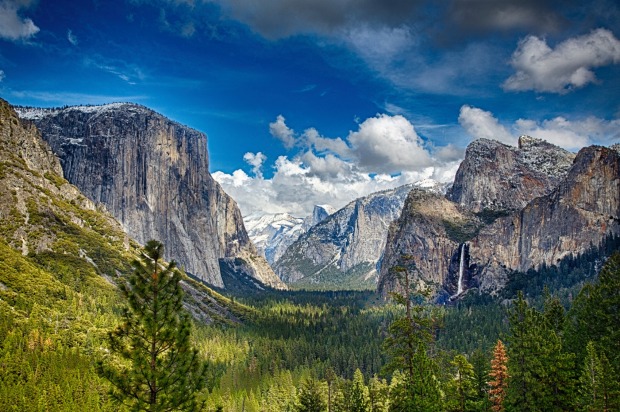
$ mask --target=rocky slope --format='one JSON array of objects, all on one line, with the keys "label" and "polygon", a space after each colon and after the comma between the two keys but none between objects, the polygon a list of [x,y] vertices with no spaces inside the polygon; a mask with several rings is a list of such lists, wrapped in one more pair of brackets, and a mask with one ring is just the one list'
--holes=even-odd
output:
[{"label": "rocky slope", "polygon": [[288,248],[284,254],[276,263],[275,270],[284,282],[297,287],[325,289],[354,288],[375,288],[377,279],[377,268],[383,253],[388,228],[391,222],[399,216],[407,195],[414,185],[406,185],[395,189],[379,192],[357,199],[313,227]]},{"label": "rocky slope", "polygon": [[[454,185],[446,199],[412,192],[404,206],[402,215],[390,228],[379,283],[379,291],[384,294],[400,288],[395,274],[389,270],[393,266],[406,264],[410,255],[415,263],[414,284],[419,287],[431,287],[439,300],[456,298],[460,282],[463,291],[473,286],[494,294],[505,285],[509,271],[526,271],[544,264],[551,265],[568,255],[576,255],[601,242],[611,234],[620,235],[620,170],[618,150],[601,147],[583,148],[576,157],[537,139],[521,137],[519,149],[510,148],[498,142],[476,141],[470,145]],[[574,157],[574,162],[566,169],[566,162]]]},{"label": "rocky slope", "polygon": [[575,155],[545,141],[527,136],[520,136],[518,147],[509,146],[493,140],[481,139],[474,141],[468,146],[465,157],[456,174],[454,183],[446,196],[451,200],[475,212],[486,210],[497,211],[513,211],[522,209],[530,200],[549,193],[566,174],[574,159]]},{"label": "rocky slope", "polygon": [[127,233],[141,243],[156,238],[166,244],[166,258],[175,258],[186,271],[215,286],[224,287],[220,271],[220,264],[241,268],[262,283],[276,287],[284,287],[265,260],[258,255],[247,234],[237,205],[212,178],[208,171],[206,135],[174,122],[140,105],[119,103],[100,106],[83,106],[60,109],[38,109],[18,108],[19,117],[33,121],[60,160],[65,177],[95,203],[104,205],[113,216],[120,221]]},{"label": "rocky slope", "polygon": [[260,215],[252,215],[244,217],[244,223],[250,238],[258,250],[258,253],[265,257],[270,264],[274,265],[290,245],[296,241],[301,235],[333,213],[334,209],[330,206],[326,205],[315,205],[312,215],[305,218],[295,217],[287,213],[270,214]]}]

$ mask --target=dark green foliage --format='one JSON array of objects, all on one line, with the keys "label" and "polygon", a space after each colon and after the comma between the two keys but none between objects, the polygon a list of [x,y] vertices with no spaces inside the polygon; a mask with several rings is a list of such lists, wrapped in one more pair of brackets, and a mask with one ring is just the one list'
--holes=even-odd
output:
[{"label": "dark green foliage", "polygon": [[134,271],[129,280],[130,285],[123,284],[121,288],[130,306],[122,314],[123,322],[115,331],[109,334],[109,342],[112,353],[120,357],[120,364],[115,364],[112,359],[99,363],[99,372],[113,384],[112,397],[122,403],[130,405],[133,410],[158,411],[181,410],[198,410],[196,393],[205,386],[205,367],[196,350],[191,348],[190,341],[191,322],[182,305],[183,293],[179,283],[182,275],[173,261],[163,268],[163,244],[150,240],[145,247],[140,260],[133,261]]},{"label": "dark green foliage", "polygon": [[569,255],[555,265],[549,266],[544,264],[536,270],[530,269],[526,273],[518,272],[511,273],[507,284],[502,291],[502,297],[510,299],[515,297],[519,291],[529,298],[544,296],[545,287],[550,290],[561,299],[562,303],[569,304],[570,294],[577,294],[585,282],[590,282],[594,280],[601,269],[602,264],[608,256],[612,255],[615,251],[620,250],[620,236],[609,235],[599,246],[592,246],[585,252],[577,256]]},{"label": "dark green foliage", "polygon": [[620,409],[620,384],[614,371],[604,354],[599,355],[595,347],[593,342],[588,342],[586,350],[586,355],[581,375],[579,379],[579,394],[577,404],[577,409],[581,411],[615,411]]},{"label": "dark green foliage", "polygon": [[460,244],[465,242],[471,239],[477,235],[480,228],[480,226],[475,220],[453,221],[443,219],[442,224],[448,237],[455,242]]},{"label": "dark green foliage", "polygon": [[303,384],[300,390],[299,401],[299,405],[296,411],[303,412],[322,412],[326,410],[326,404],[323,399],[319,382],[314,379],[308,379]]},{"label": "dark green foliage", "polygon": [[509,211],[503,210],[496,210],[486,208],[475,214],[484,224],[489,225],[499,218],[508,216],[510,215]]},{"label": "dark green foliage", "polygon": [[510,334],[508,340],[508,359],[509,381],[505,405],[507,411],[564,411],[573,409],[575,376],[574,375],[574,356],[563,352],[560,338],[547,321],[545,315],[528,306],[521,293],[519,294],[510,313]]},{"label": "dark green foliage", "polygon": [[568,315],[566,337],[568,349],[577,354],[580,362],[585,356],[585,349],[589,341],[595,342],[596,346],[601,349],[615,370],[620,370],[620,251],[609,258],[600,273],[597,283],[585,286],[576,299]]}]

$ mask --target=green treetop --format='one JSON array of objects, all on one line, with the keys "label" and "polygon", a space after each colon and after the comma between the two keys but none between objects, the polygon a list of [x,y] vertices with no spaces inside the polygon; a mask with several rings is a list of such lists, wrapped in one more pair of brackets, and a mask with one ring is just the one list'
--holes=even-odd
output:
[{"label": "green treetop", "polygon": [[120,362],[109,359],[98,364],[99,373],[112,383],[111,397],[137,411],[159,412],[177,410],[198,410],[196,395],[205,385],[205,365],[190,343],[191,322],[182,305],[183,292],[179,283],[182,276],[174,261],[163,266],[163,245],[159,242],[152,240],[146,244],[140,258],[133,262],[134,272],[129,278],[129,284],[120,284],[129,305],[122,313],[123,323],[114,331],[109,333],[109,343],[112,353]]}]

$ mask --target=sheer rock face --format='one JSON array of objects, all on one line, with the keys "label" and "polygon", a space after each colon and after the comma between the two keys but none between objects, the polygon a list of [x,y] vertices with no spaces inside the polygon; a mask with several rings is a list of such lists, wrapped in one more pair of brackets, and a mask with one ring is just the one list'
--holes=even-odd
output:
[{"label": "sheer rock face", "polygon": [[508,270],[526,271],[531,268],[536,268],[543,264],[551,265],[567,255],[583,252],[591,245],[599,245],[606,236],[613,234],[620,234],[620,156],[617,151],[609,148],[593,146],[582,149],[578,154],[572,167],[563,181],[550,194],[535,199],[519,212],[511,216],[500,219],[484,229],[470,242],[470,252],[472,263],[479,267],[481,286],[483,290],[494,291],[501,287]]},{"label": "sheer rock face", "polygon": [[65,177],[96,203],[101,203],[121,222],[127,233],[141,243],[155,238],[165,244],[166,259],[174,259],[188,272],[213,285],[223,287],[219,263],[226,264],[227,259],[239,257],[248,262],[250,275],[268,285],[279,287],[284,286],[266,264],[262,264],[245,230],[239,209],[233,199],[226,194],[208,172],[208,155],[205,135],[199,132],[174,122],[144,107],[132,104],[111,104],[102,106],[72,107],[61,109],[18,109],[19,116],[33,121],[41,131],[43,137],[59,157]]},{"label": "sheer rock face", "polygon": [[313,227],[290,246],[276,264],[275,269],[282,279],[289,284],[302,283],[304,287],[314,285],[330,285],[330,287],[351,287],[374,288],[377,280],[377,266],[382,256],[385,245],[387,231],[390,223],[399,216],[408,192],[412,189],[413,185],[406,185],[398,188],[372,194],[356,200],[329,216]]},{"label": "sheer rock face", "polygon": [[532,199],[548,194],[556,186],[572,165],[575,155],[545,141],[527,136],[520,136],[518,149],[496,141],[480,139],[473,142],[467,147],[466,155],[457,172],[453,186],[448,192],[447,198],[475,212],[479,212],[485,209],[514,211],[522,209]]},{"label": "sheer rock face", "polygon": [[463,211],[454,203],[448,200],[444,196],[414,188],[408,195],[400,217],[390,225],[377,290],[384,296],[393,291],[403,292],[403,284],[391,269],[396,266],[408,267],[407,256],[412,258],[416,268],[415,272],[410,272],[411,286],[420,289],[429,287],[438,294],[444,287],[447,293],[454,294],[457,288],[458,265],[454,263],[454,254],[458,254],[459,246],[458,238],[449,232],[450,227],[475,227],[477,220],[472,214]]}]

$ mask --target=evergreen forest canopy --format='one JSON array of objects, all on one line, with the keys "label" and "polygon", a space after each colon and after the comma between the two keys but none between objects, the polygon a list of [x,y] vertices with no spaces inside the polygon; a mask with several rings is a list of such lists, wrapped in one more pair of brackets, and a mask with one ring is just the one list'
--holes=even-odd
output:
[{"label": "evergreen forest canopy", "polygon": [[[197,362],[186,367],[199,381],[185,384],[190,400],[167,409],[142,404],[142,410],[271,411],[427,411],[618,410],[620,406],[620,322],[617,311],[620,304],[620,253],[613,254],[599,272],[603,257],[618,249],[618,239],[611,238],[601,247],[538,272],[514,273],[502,297],[490,297],[471,291],[453,306],[431,305],[419,294],[397,295],[387,304],[371,292],[280,292],[274,291],[225,297],[215,292],[207,292],[229,306],[231,316],[214,317],[210,325],[186,317],[184,308],[172,322],[185,331],[184,352],[195,353]],[[98,411],[129,410],[131,403],[118,396],[117,381],[98,364],[137,375],[142,367],[132,356],[123,358],[110,337],[126,326],[132,298],[115,285],[131,279],[132,267],[116,259],[115,268],[124,275],[112,282],[103,277],[107,255],[94,256],[94,265],[85,265],[83,260],[60,254],[20,254],[0,240],[0,410]],[[193,282],[169,266],[178,281]],[[183,307],[192,308],[185,293]],[[541,288],[533,279],[543,279]],[[404,279],[412,274],[403,269]]]}]

